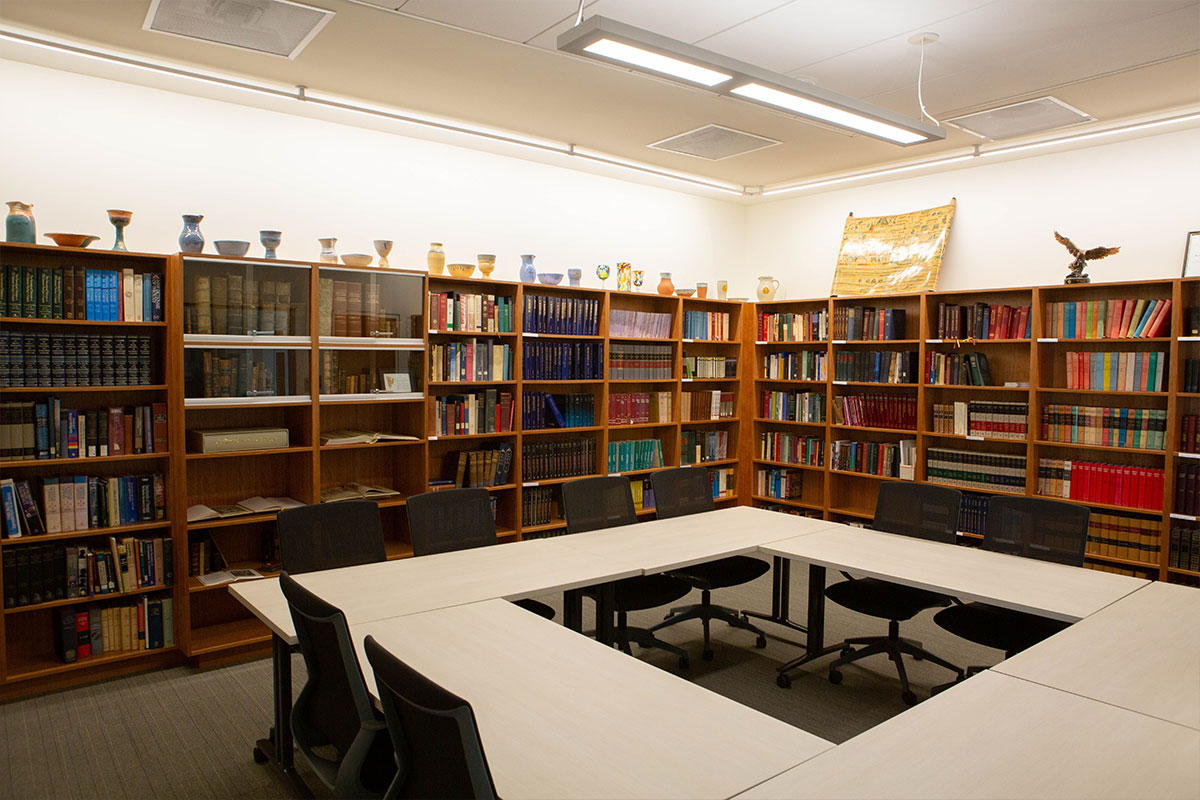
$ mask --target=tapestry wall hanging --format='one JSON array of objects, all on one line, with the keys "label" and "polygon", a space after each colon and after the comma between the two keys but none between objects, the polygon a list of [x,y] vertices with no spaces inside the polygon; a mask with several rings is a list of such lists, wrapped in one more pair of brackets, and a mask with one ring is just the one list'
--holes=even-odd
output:
[{"label": "tapestry wall hanging", "polygon": [[836,296],[903,293],[936,290],[939,272],[956,203],[953,198],[948,205],[904,214],[864,218],[847,216],[831,293]]}]

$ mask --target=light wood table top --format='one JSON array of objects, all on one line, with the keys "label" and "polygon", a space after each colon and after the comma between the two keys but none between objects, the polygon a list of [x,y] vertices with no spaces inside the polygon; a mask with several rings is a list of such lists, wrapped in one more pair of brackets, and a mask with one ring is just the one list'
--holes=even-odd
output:
[{"label": "light wood table top", "polygon": [[486,601],[351,626],[370,691],[375,692],[374,678],[361,645],[368,634],[411,667],[472,703],[498,792],[505,798],[726,798],[832,747],[828,742],[501,601]]},{"label": "light wood table top", "polygon": [[1195,588],[1154,582],[1075,624],[1068,629],[996,665],[993,670],[1200,730],[1200,593]]},{"label": "light wood table top", "polygon": [[817,565],[951,594],[962,600],[974,600],[1074,623],[1149,583],[1145,580],[1131,577],[903,536],[836,524],[828,528],[791,539],[763,544],[762,552],[799,559]]},{"label": "light wood table top", "polygon": [[815,758],[742,794],[738,798],[922,798],[1088,798],[1092,800],[1144,798],[1193,800],[1200,795],[1200,731],[987,670]]}]

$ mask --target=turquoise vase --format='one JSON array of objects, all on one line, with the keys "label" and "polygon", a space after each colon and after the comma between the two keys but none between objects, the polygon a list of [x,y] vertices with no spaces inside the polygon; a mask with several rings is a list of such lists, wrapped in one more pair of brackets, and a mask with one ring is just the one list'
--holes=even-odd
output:
[{"label": "turquoise vase", "polygon": [[182,215],[184,227],[178,241],[181,253],[199,253],[203,250],[205,239],[199,228],[199,223],[203,220],[203,215],[186,214]]},{"label": "turquoise vase", "polygon": [[35,221],[32,212],[32,204],[15,201],[7,202],[9,210],[6,220],[6,242],[35,243],[36,238]]},{"label": "turquoise vase", "polygon": [[521,255],[521,266],[519,275],[521,282],[529,283],[533,283],[537,282],[537,277],[535,268],[533,264],[534,255]]}]

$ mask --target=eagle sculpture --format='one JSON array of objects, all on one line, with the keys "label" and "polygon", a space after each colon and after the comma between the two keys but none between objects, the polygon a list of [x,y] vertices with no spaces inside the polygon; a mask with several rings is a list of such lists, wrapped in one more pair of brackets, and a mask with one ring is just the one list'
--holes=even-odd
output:
[{"label": "eagle sculpture", "polygon": [[1082,273],[1088,261],[1103,258],[1119,252],[1120,247],[1097,247],[1082,251],[1069,240],[1056,231],[1054,235],[1057,241],[1062,244],[1075,259],[1069,267],[1070,271],[1064,282],[1069,284],[1076,283],[1090,283],[1090,278]]}]

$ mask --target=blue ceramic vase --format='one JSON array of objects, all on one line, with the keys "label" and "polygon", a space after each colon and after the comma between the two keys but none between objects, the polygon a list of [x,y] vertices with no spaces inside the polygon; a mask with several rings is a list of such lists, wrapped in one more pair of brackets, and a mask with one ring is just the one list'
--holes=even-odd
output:
[{"label": "blue ceramic vase", "polygon": [[537,278],[536,271],[533,264],[534,255],[521,255],[520,257],[522,262],[519,274],[521,282],[530,283],[537,283]]},{"label": "blue ceramic vase", "polygon": [[277,258],[276,250],[279,246],[281,242],[281,231],[264,230],[260,232],[260,242],[265,250],[264,258],[272,260]]},{"label": "blue ceramic vase", "polygon": [[178,241],[181,253],[201,253],[205,243],[205,239],[199,228],[199,223],[203,220],[203,215],[186,214],[182,215],[184,227]]},{"label": "blue ceramic vase", "polygon": [[35,222],[32,213],[32,204],[15,201],[7,202],[9,210],[6,220],[6,242],[35,243],[36,239]]}]

